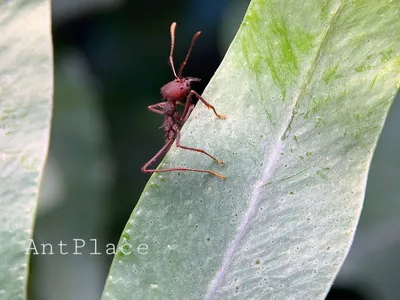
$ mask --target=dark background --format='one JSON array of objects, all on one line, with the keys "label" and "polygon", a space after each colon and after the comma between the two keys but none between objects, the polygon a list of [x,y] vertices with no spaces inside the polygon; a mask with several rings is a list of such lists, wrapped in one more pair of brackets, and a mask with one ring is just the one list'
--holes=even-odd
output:
[{"label": "dark background", "polygon": [[[177,21],[175,61],[177,67],[186,54],[192,36],[198,29],[202,31],[185,71],[185,75],[203,78],[194,88],[200,93],[214,74],[245,13],[249,0],[125,1],[120,0],[76,1],[53,0],[53,29],[55,76],[55,93],[50,150],[45,172],[34,236],[35,244],[52,243],[55,255],[32,256],[29,291],[30,299],[87,299],[99,299],[112,258],[111,255],[89,255],[96,247],[89,239],[96,239],[97,252],[104,252],[106,243],[116,244],[149,176],[140,172],[141,166],[154,155],[163,144],[162,117],[147,111],[147,106],[161,101],[159,88],[174,77],[168,64],[169,44],[169,27],[173,21]],[[327,299],[400,299],[397,276],[400,266],[400,222],[398,217],[400,210],[398,175],[400,146],[399,121],[400,109],[398,101],[391,112],[372,165],[365,207],[354,247]],[[67,245],[63,250],[72,253],[73,239],[83,239],[87,243],[81,255],[60,255],[57,244],[62,240]]]}]

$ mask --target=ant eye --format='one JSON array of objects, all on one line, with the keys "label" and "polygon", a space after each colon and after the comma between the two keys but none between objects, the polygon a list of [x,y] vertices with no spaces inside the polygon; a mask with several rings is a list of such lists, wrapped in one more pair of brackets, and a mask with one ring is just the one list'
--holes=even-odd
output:
[{"label": "ant eye", "polygon": [[185,88],[181,87],[180,86],[180,90],[183,90]]}]

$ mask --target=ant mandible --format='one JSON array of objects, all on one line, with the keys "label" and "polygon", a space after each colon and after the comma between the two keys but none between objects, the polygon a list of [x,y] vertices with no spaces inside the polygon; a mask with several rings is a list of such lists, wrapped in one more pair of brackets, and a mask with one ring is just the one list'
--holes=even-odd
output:
[{"label": "ant mandible", "polygon": [[[161,95],[165,101],[147,107],[150,111],[164,116],[163,127],[165,131],[165,144],[154,157],[149,160],[141,169],[144,173],[164,172],[179,171],[188,171],[208,173],[225,180],[225,176],[214,171],[180,167],[161,169],[148,169],[149,166],[166,152],[167,152],[175,141],[176,147],[205,154],[221,165],[224,163],[203,150],[180,145],[180,130],[194,108],[194,104],[190,102],[194,95],[209,108],[213,110],[214,114],[221,119],[225,119],[226,116],[217,113],[214,107],[195,91],[191,89],[191,82],[200,82],[200,78],[188,77],[182,77],[182,72],[187,62],[195,42],[201,33],[199,30],[193,37],[188,52],[184,61],[180,67],[178,73],[176,73],[173,61],[173,55],[175,39],[175,34],[176,22],[173,22],[170,28],[171,40],[171,48],[169,57],[169,61],[175,78],[174,80],[164,85],[161,89]],[[183,114],[177,111],[177,105],[184,106]],[[186,103],[182,102],[186,97]]]}]

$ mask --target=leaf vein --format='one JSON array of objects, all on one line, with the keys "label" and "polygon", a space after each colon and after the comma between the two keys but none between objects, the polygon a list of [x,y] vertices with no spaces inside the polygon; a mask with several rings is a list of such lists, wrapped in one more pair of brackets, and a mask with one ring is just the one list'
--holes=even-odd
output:
[{"label": "leaf vein", "polygon": [[278,165],[280,154],[283,151],[285,144],[284,142],[290,132],[291,126],[296,116],[300,100],[303,96],[310,82],[321,57],[322,51],[326,44],[327,44],[328,38],[333,26],[342,10],[342,2],[339,2],[331,19],[329,22],[319,47],[301,86],[300,85],[299,91],[293,100],[291,112],[286,128],[270,154],[266,155],[267,164],[261,180],[257,181],[249,202],[248,208],[235,236],[231,245],[225,254],[221,265],[211,283],[205,299],[209,300],[213,299],[225,276],[229,266],[233,260],[236,251],[240,243],[243,239],[246,233],[257,206],[260,201],[260,193],[262,188],[265,187],[276,169]]}]

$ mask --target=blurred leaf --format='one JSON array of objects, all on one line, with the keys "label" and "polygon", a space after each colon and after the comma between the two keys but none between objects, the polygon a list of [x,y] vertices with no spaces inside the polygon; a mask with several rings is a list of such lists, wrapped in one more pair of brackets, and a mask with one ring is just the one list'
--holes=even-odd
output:
[{"label": "blurred leaf", "polygon": [[336,286],[342,287],[362,289],[368,292],[373,288],[374,297],[378,299],[400,299],[400,292],[398,285],[398,271],[400,267],[400,262],[398,254],[400,250],[400,222],[399,218],[400,212],[400,204],[399,200],[400,190],[399,182],[400,148],[400,93],[398,93],[386,120],[384,129],[381,135],[372,161],[368,179],[368,184],[363,209],[355,238],[349,253],[335,281]]},{"label": "blurred leaf", "polygon": [[183,131],[181,144],[206,149],[226,162],[223,168],[197,153],[172,148],[163,163],[163,167],[182,166],[216,170],[227,176],[225,181],[207,175],[185,172],[153,175],[123,233],[103,294],[103,299],[231,299],[235,296],[239,299],[322,299],[327,292],[350,246],[361,210],[371,157],[388,110],[399,85],[400,58],[399,9],[382,1],[285,1],[280,2],[253,0],[241,26],[223,62],[204,93],[204,97],[217,107],[217,111],[228,114],[227,120],[217,120],[200,102]]},{"label": "blurred leaf", "polygon": [[[103,252],[104,234],[108,217],[107,200],[110,194],[110,186],[114,177],[113,167],[108,155],[107,129],[101,114],[99,95],[96,89],[96,82],[90,71],[86,58],[81,52],[71,49],[64,52],[59,52],[54,68],[55,72],[54,85],[54,102],[50,150],[45,169],[41,191],[35,229],[35,240],[36,244],[47,243],[53,245],[55,255],[33,255],[32,260],[33,270],[31,270],[30,295],[36,299],[69,299],[99,299],[104,284],[105,272],[110,258],[105,255],[92,255],[95,238],[99,252]],[[67,241],[62,250],[71,254],[77,252],[73,241],[77,238],[83,239],[87,246],[78,250],[82,255],[63,255],[56,250],[60,241]]]},{"label": "blurred leaf", "polygon": [[33,219],[37,203],[38,189],[48,146],[51,111],[52,91],[52,48],[50,32],[50,1],[21,2],[17,1],[2,1],[0,5],[0,26],[1,30],[0,41],[0,157],[0,246],[0,296],[6,299],[24,299],[27,279],[27,265],[29,256],[26,255],[33,229]]}]

